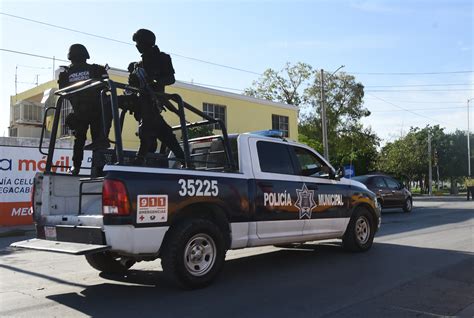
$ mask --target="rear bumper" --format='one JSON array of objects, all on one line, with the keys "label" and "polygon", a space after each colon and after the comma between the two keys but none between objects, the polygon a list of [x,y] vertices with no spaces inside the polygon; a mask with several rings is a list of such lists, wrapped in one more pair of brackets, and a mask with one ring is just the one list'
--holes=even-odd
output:
[{"label": "rear bumper", "polygon": [[168,226],[160,227],[154,227],[136,228],[132,225],[105,225],[104,229],[106,241],[113,251],[136,255],[141,254],[158,254],[165,235],[169,228]]},{"label": "rear bumper", "polygon": [[157,255],[159,252],[166,233],[169,227],[156,227],[136,228],[132,225],[106,225],[103,229],[99,227],[85,227],[75,226],[60,225],[56,226],[37,226],[37,239],[29,240],[14,243],[10,246],[14,247],[39,250],[80,255],[108,250],[120,253],[135,255],[145,254],[150,255]]},{"label": "rear bumper", "polygon": [[41,239],[32,239],[28,240],[17,242],[11,244],[12,247],[29,249],[45,251],[78,255],[83,255],[87,254],[100,252],[105,251],[110,249],[110,247],[105,245],[88,244],[80,243],[64,242]]},{"label": "rear bumper", "polygon": [[103,231],[101,227],[89,226],[58,225],[54,226],[45,226],[37,225],[36,227],[38,239],[43,239],[52,241],[65,242],[88,244],[101,245],[106,245],[105,236]]}]

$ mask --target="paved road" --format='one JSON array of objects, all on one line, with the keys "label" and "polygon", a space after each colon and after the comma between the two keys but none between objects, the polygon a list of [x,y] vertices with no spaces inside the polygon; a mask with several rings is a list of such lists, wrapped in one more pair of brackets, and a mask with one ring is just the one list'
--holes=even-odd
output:
[{"label": "paved road", "polygon": [[177,317],[393,317],[474,316],[474,202],[459,198],[435,199],[417,198],[412,214],[405,214],[398,211],[384,211],[382,229],[377,235],[375,244],[369,252],[360,254],[345,253],[336,243],[308,244],[299,249],[255,248],[229,252],[223,273],[215,284],[203,290],[183,291],[167,284],[163,277],[159,261],[136,264],[127,276],[123,277],[101,275],[89,267],[82,257],[31,251],[20,251],[7,248],[8,243],[22,238],[0,238],[0,316],[31,317],[138,316]]}]

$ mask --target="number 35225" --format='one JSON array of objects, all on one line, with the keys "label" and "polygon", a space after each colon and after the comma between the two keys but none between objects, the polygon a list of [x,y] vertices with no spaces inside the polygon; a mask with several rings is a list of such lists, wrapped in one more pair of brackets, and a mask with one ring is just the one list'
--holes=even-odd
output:
[{"label": "number 35225", "polygon": [[180,186],[179,196],[218,196],[219,192],[218,184],[217,180],[212,180],[190,179],[179,179],[178,182]]}]

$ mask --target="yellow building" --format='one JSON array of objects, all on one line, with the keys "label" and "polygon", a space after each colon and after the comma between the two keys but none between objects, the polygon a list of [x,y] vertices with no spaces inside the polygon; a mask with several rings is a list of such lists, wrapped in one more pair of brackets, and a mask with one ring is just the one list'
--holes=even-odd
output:
[{"label": "yellow building", "polygon": [[[223,120],[229,133],[239,133],[252,131],[272,129],[281,130],[290,139],[297,140],[298,135],[297,128],[298,109],[294,106],[265,100],[177,81],[174,85],[168,86],[165,92],[179,94],[183,100],[207,114]],[[42,110],[46,107],[54,106],[54,100],[51,89],[57,89],[57,81],[51,81],[11,97],[10,136],[15,137],[39,137],[42,118]],[[136,136],[137,124],[133,116],[127,116],[125,122],[122,135],[124,147],[129,148],[136,148],[139,140]],[[128,79],[128,72],[112,68],[108,72],[111,79],[118,82],[126,83]],[[163,113],[164,118],[171,126],[179,124],[179,118],[173,113],[169,111]],[[203,120],[195,114],[187,111],[186,116],[187,122],[193,122]],[[69,136],[69,131],[63,126],[61,130],[61,136]],[[213,132],[220,134],[219,129]]]}]

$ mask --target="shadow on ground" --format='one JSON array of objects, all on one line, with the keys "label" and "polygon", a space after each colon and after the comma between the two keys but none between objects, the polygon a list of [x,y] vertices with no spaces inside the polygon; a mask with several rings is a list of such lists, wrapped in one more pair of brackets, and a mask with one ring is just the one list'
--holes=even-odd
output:
[{"label": "shadow on ground", "polygon": [[460,204],[456,204],[453,208],[453,204],[446,201],[443,201],[436,205],[432,206],[416,206],[416,202],[414,208],[411,213],[405,213],[400,210],[394,209],[384,209],[382,215],[382,223],[381,228],[377,236],[389,235],[418,230],[426,229],[438,226],[449,225],[457,223],[462,223],[470,220],[474,220],[474,202],[467,202],[464,200],[459,200]]},{"label": "shadow on ground", "polygon": [[[51,300],[74,309],[87,316],[134,316],[138,315],[168,317],[310,317],[326,315],[360,315],[370,309],[372,301],[377,304],[378,312],[388,316],[410,316],[406,309],[440,315],[453,315],[474,301],[474,282],[471,274],[474,263],[470,254],[450,251],[377,243],[368,253],[352,254],[346,253],[338,245],[309,245],[296,249],[283,249],[228,261],[219,279],[208,288],[192,291],[183,291],[166,282],[164,275],[161,271],[141,271],[131,270],[127,276],[101,276],[106,280],[99,284],[85,287],[80,293],[65,293],[47,296]],[[450,274],[450,266],[461,266],[450,276],[446,275],[434,285],[413,284],[413,279],[422,277],[422,281],[433,279],[440,270]],[[450,299],[449,303],[432,300],[437,298]],[[429,306],[423,299],[431,300]],[[395,296],[387,297],[391,292]]]}]

